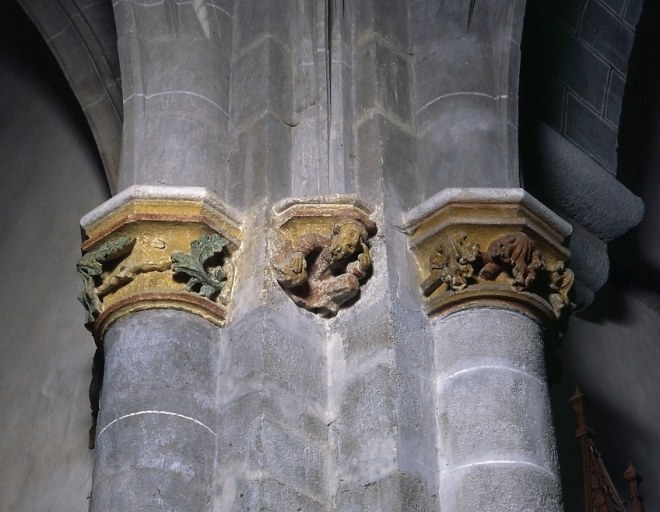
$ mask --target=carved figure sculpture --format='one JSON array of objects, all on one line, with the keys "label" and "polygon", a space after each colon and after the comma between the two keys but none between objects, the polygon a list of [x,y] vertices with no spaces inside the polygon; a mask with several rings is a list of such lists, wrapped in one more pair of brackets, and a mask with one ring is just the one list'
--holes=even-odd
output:
[{"label": "carved figure sculpture", "polygon": [[535,249],[533,241],[523,233],[518,232],[505,235],[493,241],[489,246],[487,252],[482,253],[483,266],[478,276],[486,280],[494,280],[503,272],[509,273],[513,279],[512,285],[520,291],[527,289],[536,278],[536,272],[544,268],[544,261],[539,252]]},{"label": "carved figure sculpture", "polygon": [[564,262],[561,261],[552,266],[546,266],[546,270],[550,273],[549,278],[549,287],[551,291],[548,299],[558,319],[565,307],[574,307],[569,298],[569,293],[575,281],[573,270],[566,268]]},{"label": "carved figure sculpture", "polygon": [[456,234],[449,235],[437,244],[430,258],[430,274],[421,285],[422,292],[428,297],[436,290],[442,287],[443,291],[449,290],[460,291],[467,286],[469,278],[473,275],[474,269],[472,264],[476,261],[479,254],[479,248],[478,244],[470,242],[466,233],[460,232]]},{"label": "carved figure sculpture", "polygon": [[358,295],[360,287],[360,281],[366,278],[372,265],[371,255],[367,243],[369,236],[367,229],[362,223],[354,220],[346,220],[334,225],[332,238],[314,233],[310,233],[302,236],[294,247],[286,247],[273,256],[273,265],[277,280],[296,304],[325,317],[335,316],[342,304]]}]

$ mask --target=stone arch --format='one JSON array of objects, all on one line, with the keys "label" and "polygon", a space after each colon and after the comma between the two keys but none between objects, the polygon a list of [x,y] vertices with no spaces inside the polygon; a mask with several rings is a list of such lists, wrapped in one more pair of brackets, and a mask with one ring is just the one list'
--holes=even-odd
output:
[{"label": "stone arch", "polygon": [[574,229],[571,245],[573,254],[572,265],[581,279],[576,285],[579,305],[584,307],[592,301],[595,291],[605,284],[609,271],[606,244],[640,222],[644,209],[642,201],[617,180],[617,141],[620,115],[628,62],[643,1],[605,2],[598,0],[582,0],[575,2],[562,2],[558,5],[532,0],[527,3],[522,49],[520,105],[522,175],[525,188],[571,221]]},{"label": "stone arch", "polygon": [[116,31],[111,2],[84,0],[59,0],[53,1],[17,0],[40,32],[58,61],[87,118],[97,145],[111,190],[115,193],[120,154],[123,116],[122,97]]}]

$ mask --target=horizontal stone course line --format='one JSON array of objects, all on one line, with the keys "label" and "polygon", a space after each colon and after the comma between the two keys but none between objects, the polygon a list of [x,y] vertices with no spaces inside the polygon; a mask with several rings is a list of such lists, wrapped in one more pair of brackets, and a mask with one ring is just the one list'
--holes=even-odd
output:
[{"label": "horizontal stone course line", "polygon": [[348,68],[348,69],[352,69],[352,66],[344,61],[345,60],[337,59],[332,59],[330,62],[333,64],[341,64]]},{"label": "horizontal stone course line", "polygon": [[476,96],[489,98],[494,100],[503,99],[507,99],[509,95],[498,95],[494,96],[486,93],[478,92],[453,92],[439,96],[428,102],[416,111],[415,114],[418,114],[425,109],[436,102],[449,97],[458,96]]},{"label": "horizontal stone course line", "polygon": [[[576,101],[582,105],[593,114],[599,118],[605,124],[609,127],[618,132],[618,125],[614,123],[605,117],[604,109],[599,110],[591,105],[569,86],[565,84],[568,91],[564,98],[564,103],[563,108],[566,112],[568,108],[568,94]],[[622,74],[612,67],[611,70],[619,75]],[[607,94],[604,94],[603,103],[607,100]],[[608,83],[606,83],[605,92],[607,92]]]},{"label": "horizontal stone course line", "polygon": [[[327,439],[316,439],[301,430],[292,424],[288,424],[271,414],[274,412],[264,409],[261,410],[261,415],[258,420],[259,422],[259,428],[263,428],[264,423],[269,423],[291,438],[301,442],[302,446],[313,445],[322,448],[327,444]],[[319,419],[325,421],[325,418],[314,415]]]},{"label": "horizontal stone course line", "polygon": [[381,33],[371,29],[359,38],[354,45],[358,48],[367,44],[376,43],[385,48],[409,62],[411,56],[405,49],[394,43],[389,39],[381,34]]},{"label": "horizontal stone course line", "polygon": [[71,22],[69,20],[64,27],[60,30],[46,39],[47,44],[48,43],[59,37],[65,33],[71,26]]},{"label": "horizontal stone course line", "polygon": [[312,66],[316,64],[316,62],[311,61],[307,61],[305,62],[301,62],[301,63],[297,65],[295,69],[298,70],[303,67],[308,66]]},{"label": "horizontal stone course line", "polygon": [[445,382],[461,375],[480,370],[502,370],[516,373],[534,380],[544,387],[546,383],[537,377],[521,370],[511,367],[500,365],[479,365],[472,367],[463,369],[455,372],[445,377],[441,377],[439,380],[440,384]]},{"label": "horizontal stone course line", "polygon": [[207,3],[208,7],[215,9],[221,12],[227,16],[231,19],[235,18],[234,17],[234,16],[218,5],[211,3]]},{"label": "horizontal stone course line", "polygon": [[630,4],[631,2],[627,0],[622,4],[622,12],[617,11],[605,2],[599,0],[595,0],[596,5],[597,4],[615,18],[620,24],[634,32],[636,28],[628,22],[625,18],[625,12]]},{"label": "horizontal stone course line", "polygon": [[86,110],[101,102],[108,93],[107,89],[105,89],[101,95],[95,100],[83,106],[83,110]]},{"label": "horizontal stone course line", "polygon": [[239,61],[248,54],[266,43],[271,41],[277,43],[287,54],[290,58],[291,50],[289,44],[273,34],[269,33],[264,33],[254,39],[241,49],[238,50],[234,55],[232,59],[232,63]]},{"label": "horizontal stone course line", "polygon": [[148,410],[140,411],[123,415],[113,420],[103,427],[97,436],[97,441],[103,433],[109,428],[116,423],[122,420],[132,417],[149,414],[173,416],[188,420],[201,426],[215,436],[217,435],[212,429],[203,423],[191,417],[187,416],[177,413],[166,411]]},{"label": "horizontal stone course line", "polygon": [[354,123],[355,130],[361,126],[366,122],[373,120],[379,117],[389,122],[408,135],[414,137],[418,135],[413,126],[400,118],[383,105],[372,107],[364,111]]},{"label": "horizontal stone course line", "polygon": [[248,115],[242,119],[235,119],[231,128],[236,134],[250,134],[250,131],[258,121],[262,120],[270,116],[290,128],[294,128],[298,126],[299,123],[294,119],[277,110],[273,109],[271,106],[267,106],[262,110],[260,110]]},{"label": "horizontal stone course line", "polygon": [[134,93],[129,96],[123,100],[124,104],[135,97],[140,97],[148,100],[152,98],[170,94],[175,95],[179,94],[192,96],[203,100],[211,104],[219,110],[226,116],[229,117],[229,115],[225,109],[224,109],[218,104],[212,100],[200,94],[189,91],[175,90],[170,91],[164,91],[147,95],[142,93]]},{"label": "horizontal stone course line", "polygon": [[618,65],[610,61],[607,57],[603,55],[599,49],[590,43],[586,41],[579,37],[579,43],[592,54],[594,59],[596,59],[617,71],[618,73],[623,74],[627,76],[626,69],[620,69]]},{"label": "horizontal stone course line", "polygon": [[442,473],[449,473],[460,470],[467,469],[474,467],[493,465],[512,466],[528,466],[538,470],[547,474],[555,480],[558,480],[558,475],[548,469],[528,461],[514,460],[490,460],[486,461],[480,461],[466,464],[439,471]]},{"label": "horizontal stone course line", "polygon": [[164,0],[155,0],[151,2],[146,1],[130,0],[113,0],[113,6],[119,5],[121,3],[131,3],[138,6],[143,7],[151,7],[165,4],[164,3]]},{"label": "horizontal stone course line", "polygon": [[[79,10],[84,11],[98,4],[105,3],[106,0],[96,0],[86,5]],[[77,14],[79,13],[74,13],[74,17]]]},{"label": "horizontal stone course line", "polygon": [[248,470],[242,471],[242,476],[244,476],[247,481],[260,483],[271,480],[280,484],[302,496],[322,506],[326,506],[322,497],[300,487],[296,483],[285,480],[277,476],[267,469],[259,469],[257,470]]}]

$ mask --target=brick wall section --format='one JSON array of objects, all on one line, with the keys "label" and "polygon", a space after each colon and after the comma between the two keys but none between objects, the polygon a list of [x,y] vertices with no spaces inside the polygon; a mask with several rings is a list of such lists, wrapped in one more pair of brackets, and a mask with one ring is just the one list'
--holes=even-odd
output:
[{"label": "brick wall section", "polygon": [[534,0],[527,3],[527,16],[523,38],[523,56],[521,72],[521,102],[529,117],[537,117],[548,124],[593,158],[610,173],[617,174],[617,143],[619,119],[627,71],[627,63],[633,44],[636,24],[639,18],[643,0],[562,0],[558,1]]}]

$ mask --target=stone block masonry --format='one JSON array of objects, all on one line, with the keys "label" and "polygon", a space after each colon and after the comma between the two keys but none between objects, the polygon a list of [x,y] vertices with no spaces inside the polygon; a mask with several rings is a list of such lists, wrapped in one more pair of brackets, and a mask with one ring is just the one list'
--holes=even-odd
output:
[{"label": "stone block masonry", "polygon": [[[100,245],[101,238],[85,242],[86,260],[86,305],[112,308],[106,278],[147,290],[130,298],[139,304],[119,312],[95,333],[107,359],[98,429],[92,509],[246,510],[408,510],[561,511],[562,503],[542,354],[571,306],[572,271],[566,268],[569,225],[518,187],[518,80],[524,2],[403,1],[263,0],[149,3],[119,0],[114,4],[124,81],[125,120],[120,186],[166,184],[165,191],[188,205],[191,186],[202,186],[219,220],[204,211],[190,219],[169,219],[168,203],[149,217],[149,236],[135,231],[128,261],[170,245],[169,238],[157,235],[173,222],[191,249],[172,253],[177,268],[144,262],[140,280],[121,267],[126,246]],[[564,112],[553,123],[585,150],[611,160],[610,139],[591,138],[592,130],[615,138],[617,99],[625,78],[615,48],[599,44],[598,16],[609,16],[623,27],[628,7],[591,2],[574,24],[557,21],[578,66],[599,80],[599,89],[557,59],[549,64]],[[147,301],[157,286],[174,287],[179,301]],[[113,236],[130,228],[100,223],[98,237]],[[141,209],[126,214],[129,227]],[[199,237],[185,222],[200,224]]]},{"label": "stone block masonry", "polygon": [[[585,0],[580,2],[567,2],[552,6],[544,2],[529,2],[527,10],[527,38],[524,43],[535,56],[527,60],[530,69],[523,69],[523,81],[529,83],[523,87],[532,93],[526,110],[538,112],[541,120],[547,123],[601,165],[607,172],[616,175],[617,165],[617,135],[628,62],[642,3],[638,0],[624,1]],[[562,106],[557,108],[547,108],[548,103]]]}]

